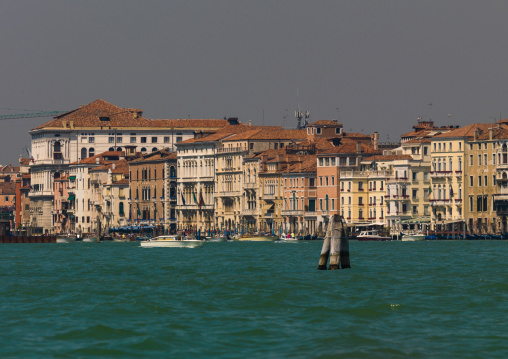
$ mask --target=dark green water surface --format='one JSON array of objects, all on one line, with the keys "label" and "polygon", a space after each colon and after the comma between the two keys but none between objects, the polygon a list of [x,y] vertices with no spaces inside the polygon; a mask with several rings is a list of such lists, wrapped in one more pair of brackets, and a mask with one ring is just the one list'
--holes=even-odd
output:
[{"label": "dark green water surface", "polygon": [[396,357],[447,358],[477,357],[508,358],[508,241],[350,242],[352,269],[335,271],[318,271],[317,267],[322,241],[291,243],[272,242],[252,243],[238,242],[206,243],[200,248],[142,248],[136,243],[0,244],[0,358],[7,358],[268,358],[392,358]]}]

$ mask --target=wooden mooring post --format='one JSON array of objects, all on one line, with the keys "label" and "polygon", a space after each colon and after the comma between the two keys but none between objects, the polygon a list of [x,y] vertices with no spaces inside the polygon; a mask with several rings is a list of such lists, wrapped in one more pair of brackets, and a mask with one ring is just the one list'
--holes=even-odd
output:
[{"label": "wooden mooring post", "polygon": [[329,224],[326,233],[319,261],[318,270],[326,270],[327,268],[328,258],[330,263],[328,269],[332,270],[350,268],[349,249],[349,242],[346,236],[344,219],[340,215],[337,214],[330,216]]}]

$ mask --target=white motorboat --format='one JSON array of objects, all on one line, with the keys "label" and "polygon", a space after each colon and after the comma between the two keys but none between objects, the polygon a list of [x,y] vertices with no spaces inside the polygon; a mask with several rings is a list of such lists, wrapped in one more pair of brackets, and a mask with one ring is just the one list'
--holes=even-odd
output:
[{"label": "white motorboat", "polygon": [[425,235],[421,233],[402,233],[402,237],[401,240],[404,241],[422,241],[425,239]]},{"label": "white motorboat", "polygon": [[195,239],[186,239],[180,235],[164,235],[160,236],[144,241],[140,242],[141,247],[178,247],[193,248],[198,247],[203,245],[204,241]]},{"label": "white motorboat", "polygon": [[56,243],[69,243],[78,241],[76,236],[72,236],[68,235],[70,236],[60,236],[56,238]]},{"label": "white motorboat", "polygon": [[363,231],[355,238],[360,241],[387,241],[391,240],[391,237],[385,236],[381,236],[377,230],[366,230],[368,231]]}]

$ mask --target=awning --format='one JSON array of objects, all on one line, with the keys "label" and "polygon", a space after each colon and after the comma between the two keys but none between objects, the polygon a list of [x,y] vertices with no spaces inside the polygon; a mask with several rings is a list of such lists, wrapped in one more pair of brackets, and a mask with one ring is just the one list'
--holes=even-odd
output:
[{"label": "awning", "polygon": [[74,194],[70,194],[68,198],[69,201],[73,201],[75,199],[75,195]]},{"label": "awning", "polygon": [[74,181],[76,178],[76,176],[71,176],[70,175],[69,180]]}]

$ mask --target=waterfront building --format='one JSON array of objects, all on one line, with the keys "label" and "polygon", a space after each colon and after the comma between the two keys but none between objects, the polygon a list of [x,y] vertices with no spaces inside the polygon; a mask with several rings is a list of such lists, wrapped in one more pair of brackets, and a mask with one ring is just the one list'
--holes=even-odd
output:
[{"label": "waterfront building", "polygon": [[[317,218],[316,211],[316,203],[317,195],[316,178],[317,158],[315,154],[315,147],[309,150],[312,154],[306,154],[298,155],[298,161],[288,166],[286,171],[282,174],[283,180],[283,207],[282,211],[283,225],[283,233],[293,233],[297,236],[315,235],[316,229],[316,222]],[[304,153],[304,149],[297,148],[291,149],[293,153],[297,152]]]},{"label": "waterfront building", "polygon": [[10,177],[8,177],[3,180],[5,181],[0,181],[0,218],[4,220],[9,220],[10,224],[10,228],[14,228],[15,199],[16,197],[16,182],[10,181]]},{"label": "waterfront building", "polygon": [[[478,150],[478,144],[473,144],[479,134],[488,133],[488,128],[494,126],[490,124],[484,124],[478,123],[455,129],[445,133],[434,136],[431,141],[431,187],[432,193],[431,197],[432,211],[431,217],[438,230],[452,230],[463,231],[463,222],[466,222],[470,231],[477,232],[486,220],[488,226],[493,218],[488,215],[484,216],[482,205],[480,217],[474,201],[481,196],[487,195],[484,184],[485,179],[484,175],[489,176],[487,183],[492,183],[492,176],[495,172],[494,167],[484,166],[484,154],[489,156],[489,150],[482,149]],[[490,192],[490,211],[492,211],[492,188]],[[477,218],[481,218],[479,223]]]},{"label": "waterfront building", "polygon": [[[68,199],[70,203],[67,213],[71,214],[69,228],[77,233],[82,234],[91,233],[97,229],[97,219],[95,205],[101,205],[102,199],[97,199],[93,201],[91,195],[92,184],[89,171],[94,168],[103,166],[117,161],[125,156],[125,152],[115,151],[108,151],[73,163],[68,166],[69,170],[69,184],[68,189],[69,195]],[[93,186],[99,187],[100,182],[94,182]],[[50,228],[54,229],[54,223],[51,223]],[[37,216],[36,223],[39,223]],[[97,191],[93,193],[97,196]],[[59,176],[58,172],[55,176]]]},{"label": "waterfront building", "polygon": [[[494,199],[493,204],[493,208],[497,217],[496,232],[499,232],[503,234],[508,233],[508,154],[508,128],[505,127],[508,123],[506,119],[498,122],[494,128],[489,128],[489,142],[492,142],[492,163],[495,167],[496,172],[494,177],[492,178],[492,182],[495,183],[495,192],[493,195]],[[485,134],[481,134],[477,137],[479,141],[484,140]]]},{"label": "waterfront building", "polygon": [[29,196],[30,186],[30,173],[22,173],[20,178],[16,179],[16,184],[15,217],[15,227],[17,231],[23,231],[27,233],[29,228],[30,222],[30,200]]},{"label": "waterfront building", "polygon": [[102,234],[107,232],[109,228],[127,225],[128,216],[129,172],[129,161],[123,157],[118,160],[98,167],[92,168],[89,171],[91,187],[90,195],[91,201],[91,214],[93,226],[92,231],[97,234]]},{"label": "waterfront building", "polygon": [[468,194],[468,214],[466,220],[470,231],[480,234],[493,234],[506,233],[507,229],[506,211],[506,188],[508,179],[507,166],[508,162],[507,157],[508,131],[505,120],[488,126],[483,126],[476,128],[468,144],[469,167],[466,179],[469,183]]},{"label": "waterfront building", "polygon": [[[222,140],[222,147],[217,149],[217,158],[216,181],[217,185],[215,189],[217,198],[215,211],[216,223],[219,228],[223,227],[229,230],[240,230],[244,218],[241,212],[245,198],[242,186],[246,172],[244,166],[246,157],[253,153],[261,153],[260,169],[258,173],[260,202],[259,206],[260,214],[258,224],[258,230],[271,232],[280,231],[282,220],[281,214],[282,204],[282,182],[281,171],[286,167],[284,155],[286,147],[291,144],[306,140],[307,136],[305,130],[289,130],[272,126],[253,127]],[[275,158],[270,157],[275,151],[277,152]]]},{"label": "waterfront building", "polygon": [[[368,143],[345,138],[333,138],[328,140],[329,148],[320,150],[317,156],[317,219],[318,223],[317,230],[319,235],[323,235],[328,223],[329,216],[335,214],[343,214],[347,224],[364,223],[367,217],[365,210],[368,199],[365,194],[368,183],[365,176],[358,176],[361,162],[365,157],[369,157],[380,153],[377,149]],[[341,180],[342,173],[348,173],[345,179]]]},{"label": "waterfront building", "polygon": [[55,117],[51,120],[31,130],[31,170],[32,190],[29,195],[31,200],[32,212],[38,214],[31,217],[35,222],[32,224],[46,231],[52,230],[53,188],[53,183],[56,173],[62,173],[68,171],[69,163],[74,163],[107,151],[124,151],[127,146],[136,146],[141,153],[151,153],[163,148],[174,150],[177,143],[194,137],[195,131],[212,131],[220,128],[228,124],[227,120],[213,119],[163,119],[151,120],[142,116],[143,110],[119,107],[100,99]]},{"label": "waterfront building", "polygon": [[130,193],[129,204],[132,224],[141,225],[151,225],[155,226],[160,230],[176,232],[176,209],[177,153],[164,149],[144,156],[129,163],[130,171]]},{"label": "waterfront building", "polygon": [[53,216],[54,230],[54,234],[66,233],[70,232],[69,227],[68,214],[67,212],[69,208],[69,195],[68,191],[69,179],[69,175],[65,173],[59,173],[57,178],[54,178],[53,184],[54,202],[54,207],[52,212]]},{"label": "waterfront building", "polygon": [[230,125],[223,128],[212,134],[199,132],[193,139],[177,144],[177,170],[178,174],[176,198],[177,202],[176,212],[179,230],[199,230],[203,232],[213,229],[218,228],[215,221],[215,195],[217,158],[216,157],[217,149],[222,147],[221,141],[226,138],[249,128],[249,127],[238,122],[235,117],[228,120]]}]

